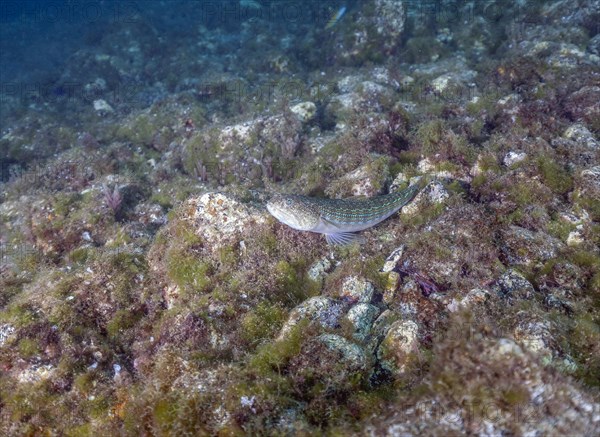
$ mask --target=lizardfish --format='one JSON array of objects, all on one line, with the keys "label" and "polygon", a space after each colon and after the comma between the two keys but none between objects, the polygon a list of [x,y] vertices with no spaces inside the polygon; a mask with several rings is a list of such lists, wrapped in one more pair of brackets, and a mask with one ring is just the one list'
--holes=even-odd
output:
[{"label": "lizardfish", "polygon": [[411,200],[420,189],[420,183],[416,183],[402,191],[365,199],[328,199],[294,195],[276,194],[267,202],[267,209],[276,219],[296,230],[320,233],[325,235],[327,243],[331,245],[344,245],[353,242],[358,236],[354,233],[371,227],[383,221],[399,210]]},{"label": "lizardfish", "polygon": [[326,31],[327,30],[333,27],[342,17],[345,13],[346,11],[346,7],[344,6],[334,13],[329,21],[325,27]]}]

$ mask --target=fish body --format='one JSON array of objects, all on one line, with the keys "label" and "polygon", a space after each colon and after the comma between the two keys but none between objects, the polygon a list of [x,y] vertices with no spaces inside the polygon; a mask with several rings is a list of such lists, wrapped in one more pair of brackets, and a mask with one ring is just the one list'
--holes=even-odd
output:
[{"label": "fish body", "polygon": [[326,30],[331,28],[336,25],[338,21],[342,18],[346,11],[346,7],[344,6],[334,13],[325,27]]},{"label": "fish body", "polygon": [[273,196],[267,204],[267,208],[271,214],[281,222],[297,230],[314,232],[324,234],[329,244],[349,244],[357,238],[355,233],[374,226],[391,216],[410,201],[419,190],[419,184],[417,183],[402,191],[392,193],[367,199],[330,199],[318,198],[296,195],[285,195],[281,194]]}]

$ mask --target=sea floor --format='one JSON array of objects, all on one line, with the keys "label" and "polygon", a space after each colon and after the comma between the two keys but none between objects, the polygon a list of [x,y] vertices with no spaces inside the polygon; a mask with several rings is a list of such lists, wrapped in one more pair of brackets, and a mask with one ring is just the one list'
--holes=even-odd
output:
[{"label": "sea floor", "polygon": [[[596,1],[446,1],[376,0],[337,2],[177,1],[14,3],[0,5],[0,435],[49,435],[596,435],[600,432],[600,4]],[[412,202],[384,222],[361,233],[360,243],[329,247],[321,235],[291,229],[270,216],[264,204],[274,192],[333,198],[372,197],[405,187],[418,180],[428,181]]]}]

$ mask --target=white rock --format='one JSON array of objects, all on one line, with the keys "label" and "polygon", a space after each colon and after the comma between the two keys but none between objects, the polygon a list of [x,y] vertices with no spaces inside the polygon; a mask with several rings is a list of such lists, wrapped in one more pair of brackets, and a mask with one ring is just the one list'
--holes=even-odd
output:
[{"label": "white rock", "polygon": [[316,105],[312,102],[308,101],[307,102],[303,102],[296,105],[290,108],[291,112],[295,114],[302,122],[307,122],[311,120],[315,117],[317,109]]},{"label": "white rock", "polygon": [[105,100],[101,99],[96,99],[98,100],[94,100],[93,105],[94,108],[98,113],[103,114],[113,113],[115,111],[114,110],[111,105],[106,102]]},{"label": "white rock", "polygon": [[507,355],[524,356],[523,351],[519,345],[512,340],[504,338],[500,338],[497,342],[494,347],[491,348],[489,352],[494,356],[498,358]]},{"label": "white rock", "polygon": [[466,309],[470,308],[475,304],[483,302],[489,298],[489,291],[482,289],[472,289],[465,295],[461,298],[455,298],[446,304],[448,311],[452,312],[456,312],[462,309]]},{"label": "white rock", "polygon": [[22,383],[32,383],[44,380],[46,380],[51,376],[55,369],[52,365],[39,365],[35,364],[25,369],[18,374],[17,380]]},{"label": "white rock", "polygon": [[570,232],[567,238],[567,245],[571,247],[577,246],[581,245],[584,241],[583,235],[582,235],[581,231],[577,230],[575,230]]},{"label": "white rock", "polygon": [[503,160],[503,164],[508,167],[510,167],[515,164],[523,161],[527,158],[527,154],[523,152],[519,152],[509,151],[505,156]]},{"label": "white rock", "polygon": [[391,272],[397,265],[399,261],[402,257],[405,249],[405,245],[402,245],[397,248],[393,250],[389,256],[387,257],[381,270],[382,274],[383,273]]},{"label": "white rock", "polygon": [[433,80],[431,84],[433,89],[438,93],[443,93],[451,82],[452,76],[451,74],[445,74],[441,76],[440,76]]},{"label": "white rock", "polygon": [[15,328],[12,325],[8,324],[3,324],[1,325],[0,326],[0,347],[2,347],[11,335],[15,332]]}]

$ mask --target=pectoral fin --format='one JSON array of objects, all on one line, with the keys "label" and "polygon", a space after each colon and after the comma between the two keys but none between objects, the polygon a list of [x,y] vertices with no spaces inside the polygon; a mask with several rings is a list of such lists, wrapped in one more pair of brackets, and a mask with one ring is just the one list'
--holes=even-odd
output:
[{"label": "pectoral fin", "polygon": [[352,242],[360,241],[360,238],[358,234],[349,232],[339,232],[341,233],[325,234],[326,240],[329,245],[348,245],[354,243]]}]

